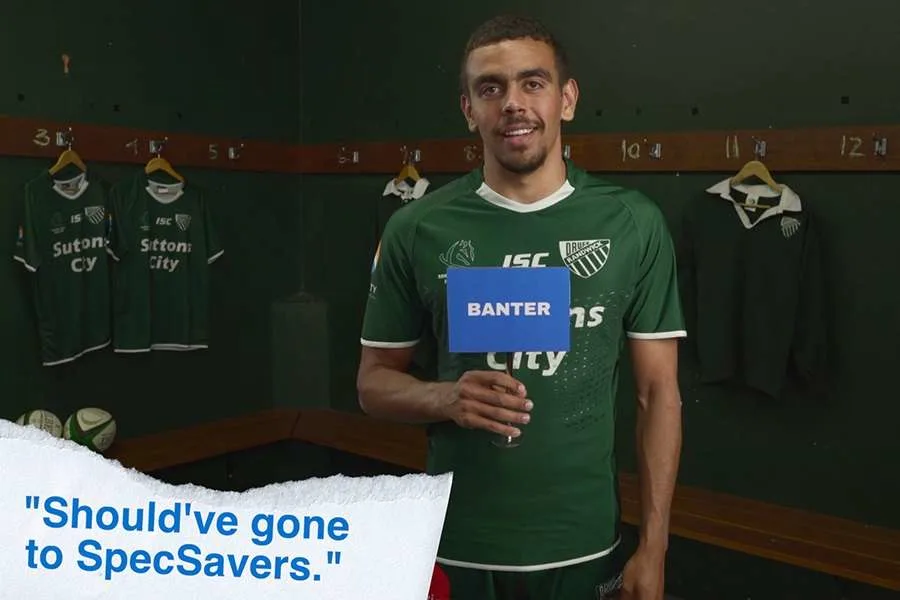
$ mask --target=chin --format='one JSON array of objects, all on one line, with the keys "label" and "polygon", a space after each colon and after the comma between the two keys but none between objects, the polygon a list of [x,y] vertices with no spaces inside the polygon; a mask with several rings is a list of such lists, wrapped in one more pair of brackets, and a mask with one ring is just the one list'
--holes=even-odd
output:
[{"label": "chin", "polygon": [[542,152],[532,156],[519,156],[507,157],[502,155],[497,157],[498,162],[505,170],[521,175],[530,174],[538,170],[546,162],[547,152]]}]

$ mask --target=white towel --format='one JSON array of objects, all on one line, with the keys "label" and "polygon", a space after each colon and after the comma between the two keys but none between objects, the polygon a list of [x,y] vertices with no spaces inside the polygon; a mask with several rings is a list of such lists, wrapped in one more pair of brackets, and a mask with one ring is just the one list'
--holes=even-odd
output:
[{"label": "white towel", "polygon": [[[453,475],[351,478],[343,476],[275,484],[241,493],[216,491],[193,485],[170,486],[78,445],[33,428],[0,421],[0,600],[55,600],[236,599],[349,600],[357,598],[393,600],[422,600],[426,599]],[[91,509],[90,529],[83,511],[75,528],[72,511],[75,500]],[[141,531],[124,531],[123,522],[143,526]],[[154,531],[147,531],[150,512],[154,513]],[[200,525],[212,523],[206,535],[199,532]],[[179,533],[160,531],[160,527],[179,528]]]}]

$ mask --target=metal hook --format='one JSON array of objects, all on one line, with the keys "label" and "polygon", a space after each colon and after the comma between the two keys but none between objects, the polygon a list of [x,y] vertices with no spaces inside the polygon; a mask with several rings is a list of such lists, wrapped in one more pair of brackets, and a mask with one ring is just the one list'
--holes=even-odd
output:
[{"label": "metal hook", "polygon": [[876,135],[872,135],[875,143],[875,148],[874,152],[876,156],[885,157],[887,154],[887,149],[888,139],[885,137],[880,137]]},{"label": "metal hook", "polygon": [[164,147],[168,141],[167,135],[162,141],[154,140],[150,140],[149,145],[149,149],[151,154],[155,154],[157,158],[160,158]]},{"label": "metal hook", "polygon": [[61,147],[66,146],[70,151],[74,142],[74,138],[71,127],[68,127],[66,131],[60,131],[56,132],[56,145]]},{"label": "metal hook", "polygon": [[648,153],[651,158],[656,159],[661,159],[662,145],[661,143],[656,143],[650,144],[647,138],[643,138],[643,144],[650,147]]},{"label": "metal hook", "polygon": [[341,146],[338,156],[338,160],[339,164],[345,164],[349,162],[353,164],[359,164],[359,151],[355,150],[348,154],[348,152],[345,146]]},{"label": "metal hook", "polygon": [[403,145],[400,150],[403,155],[403,163],[407,164],[419,162],[421,161],[421,152],[419,149],[415,149],[411,152],[409,151],[407,146]]},{"label": "metal hook", "polygon": [[760,140],[756,137],[752,137],[755,143],[754,150],[754,155],[759,159],[764,158],[766,154],[767,145],[764,140]]},{"label": "metal hook", "polygon": [[230,160],[235,160],[240,158],[241,151],[244,147],[244,143],[240,143],[238,147],[228,147],[228,156]]}]

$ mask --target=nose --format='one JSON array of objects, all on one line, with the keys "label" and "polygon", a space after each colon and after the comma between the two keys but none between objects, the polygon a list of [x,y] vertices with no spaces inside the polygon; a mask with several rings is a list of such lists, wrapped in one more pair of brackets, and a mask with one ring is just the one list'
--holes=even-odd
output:
[{"label": "nose", "polygon": [[524,103],[522,99],[522,92],[515,86],[510,86],[509,90],[508,90],[503,108],[504,113],[511,113],[522,112],[524,109]]}]

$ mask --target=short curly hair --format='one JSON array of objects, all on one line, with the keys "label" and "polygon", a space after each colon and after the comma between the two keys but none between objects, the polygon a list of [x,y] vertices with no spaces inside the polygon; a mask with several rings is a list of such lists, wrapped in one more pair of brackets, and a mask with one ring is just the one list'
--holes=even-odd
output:
[{"label": "short curly hair", "polygon": [[476,49],[503,41],[529,38],[547,43],[554,50],[556,67],[560,78],[560,85],[566,83],[571,77],[571,69],[567,52],[560,42],[541,22],[534,18],[510,14],[504,14],[492,18],[478,26],[472,33],[465,47],[461,63],[459,84],[461,93],[468,95],[467,61],[471,52]]}]

